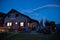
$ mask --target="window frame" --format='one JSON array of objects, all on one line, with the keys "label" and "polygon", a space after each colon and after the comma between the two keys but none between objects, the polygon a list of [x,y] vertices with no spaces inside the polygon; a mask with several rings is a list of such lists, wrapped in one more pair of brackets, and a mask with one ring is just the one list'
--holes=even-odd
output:
[{"label": "window frame", "polygon": [[[13,23],[11,22],[7,22],[6,25],[8,27],[12,27],[13,25]],[[8,23],[9,23],[9,24],[8,25]]]},{"label": "window frame", "polygon": [[[20,22],[19,25],[20,27],[24,27],[25,26],[25,22]],[[21,23],[23,23],[23,26],[21,26]]]}]

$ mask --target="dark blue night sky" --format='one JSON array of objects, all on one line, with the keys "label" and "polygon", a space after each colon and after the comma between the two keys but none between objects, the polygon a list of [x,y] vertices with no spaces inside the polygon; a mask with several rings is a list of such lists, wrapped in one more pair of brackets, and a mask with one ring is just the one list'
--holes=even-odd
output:
[{"label": "dark blue night sky", "polygon": [[60,0],[0,0],[0,12],[2,12],[6,13],[12,9],[12,8],[22,13],[23,14],[27,15],[33,19],[35,19],[39,21],[42,19],[46,20],[44,19],[46,19],[54,21],[57,23],[60,23]]}]

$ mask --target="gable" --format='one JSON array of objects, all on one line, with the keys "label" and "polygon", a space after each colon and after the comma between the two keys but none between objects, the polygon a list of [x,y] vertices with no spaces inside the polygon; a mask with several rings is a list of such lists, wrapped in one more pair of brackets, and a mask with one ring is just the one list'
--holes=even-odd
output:
[{"label": "gable", "polygon": [[8,18],[11,14],[13,18],[14,16],[18,17],[16,16],[22,16],[26,18],[31,19],[29,17],[13,9],[11,9],[3,18],[4,20],[7,16]]},{"label": "gable", "polygon": [[3,19],[9,18],[9,17],[13,18],[18,17],[21,19],[21,18],[27,20],[29,22],[33,22],[34,21],[38,23],[38,21],[36,21],[25,15],[13,9],[11,10],[5,15]]},{"label": "gable", "polygon": [[15,18],[21,16],[19,13],[15,12],[11,13],[9,13],[6,17],[12,18],[15,17]]}]

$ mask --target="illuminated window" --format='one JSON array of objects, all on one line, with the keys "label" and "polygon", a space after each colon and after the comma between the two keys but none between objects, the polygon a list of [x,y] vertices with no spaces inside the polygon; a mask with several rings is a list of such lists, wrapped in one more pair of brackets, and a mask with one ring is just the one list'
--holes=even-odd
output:
[{"label": "illuminated window", "polygon": [[29,27],[29,22],[28,25]]},{"label": "illuminated window", "polygon": [[12,22],[8,22],[7,25],[8,26],[12,26]]},{"label": "illuminated window", "polygon": [[31,27],[32,27],[33,24],[32,23],[28,23],[28,26]]},{"label": "illuminated window", "polygon": [[20,22],[20,26],[24,27],[22,26],[24,26],[24,22]]},{"label": "illuminated window", "polygon": [[16,14],[16,17],[20,16],[18,15],[20,14]]}]

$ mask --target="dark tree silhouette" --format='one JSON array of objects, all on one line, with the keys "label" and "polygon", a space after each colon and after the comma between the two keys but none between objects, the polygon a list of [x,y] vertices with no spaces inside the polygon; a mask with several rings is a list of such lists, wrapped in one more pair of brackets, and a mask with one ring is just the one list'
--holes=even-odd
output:
[{"label": "dark tree silhouette", "polygon": [[46,21],[45,24],[46,27],[49,31],[54,32],[55,32],[56,25],[54,21]]},{"label": "dark tree silhouette", "polygon": [[52,31],[55,32],[56,25],[54,21],[51,21],[50,23]]}]

